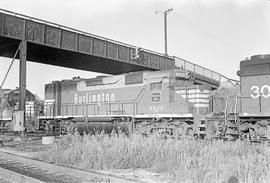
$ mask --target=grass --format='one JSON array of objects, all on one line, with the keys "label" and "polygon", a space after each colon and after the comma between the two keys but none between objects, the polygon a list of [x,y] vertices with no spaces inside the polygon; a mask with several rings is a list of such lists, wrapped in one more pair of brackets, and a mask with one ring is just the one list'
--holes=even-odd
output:
[{"label": "grass", "polygon": [[77,134],[73,135],[64,136],[61,141],[55,144],[49,151],[44,153],[39,156],[40,159],[56,163],[76,166],[81,168],[90,169],[106,170],[115,169],[132,169],[141,168],[161,173],[166,172],[175,175],[175,182],[190,182],[194,183],[213,182],[222,182],[234,177],[241,182],[268,182],[270,161],[270,147],[262,144],[253,144],[242,141],[226,142],[222,141],[198,140],[186,140],[162,139],[156,136],[148,137],[144,137],[135,134],[130,137],[113,135],[109,136],[104,134],[92,136],[88,135],[80,136]]}]

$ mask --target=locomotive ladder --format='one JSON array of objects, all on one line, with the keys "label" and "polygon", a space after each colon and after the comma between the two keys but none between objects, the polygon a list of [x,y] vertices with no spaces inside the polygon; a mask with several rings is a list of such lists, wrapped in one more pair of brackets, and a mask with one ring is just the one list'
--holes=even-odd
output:
[{"label": "locomotive ladder", "polygon": [[200,138],[205,138],[206,134],[206,128],[205,119],[202,119],[201,121],[200,119],[199,130],[198,134]]},{"label": "locomotive ladder", "polygon": [[238,138],[240,133],[239,132],[239,114],[237,112],[237,108],[238,98],[237,96],[235,97],[234,110],[233,112],[228,112],[228,102],[229,98],[227,95],[226,100],[226,102],[224,114],[225,126],[226,129],[225,138],[230,138],[230,137],[234,138]]}]

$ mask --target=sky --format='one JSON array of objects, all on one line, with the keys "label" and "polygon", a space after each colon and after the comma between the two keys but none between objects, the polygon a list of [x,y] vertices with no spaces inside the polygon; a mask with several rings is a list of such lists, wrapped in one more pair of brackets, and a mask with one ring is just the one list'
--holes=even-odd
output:
[{"label": "sky", "polygon": [[[239,68],[240,61],[255,54],[265,54],[270,53],[270,0],[132,0],[29,0],[0,0],[0,6],[1,8],[53,22],[126,43],[158,52],[164,53],[164,36],[163,13],[155,14],[155,11],[163,11],[169,8],[173,8],[168,17],[168,53],[170,56],[174,55],[220,73],[230,78],[238,79],[236,73]],[[55,80],[70,79],[75,76],[90,78],[101,74],[35,63],[27,62],[27,88],[42,98],[44,97],[44,85]],[[12,67],[3,88],[17,88],[19,81],[19,61],[16,61]],[[0,81],[1,83],[10,63],[11,59],[0,57]]]}]

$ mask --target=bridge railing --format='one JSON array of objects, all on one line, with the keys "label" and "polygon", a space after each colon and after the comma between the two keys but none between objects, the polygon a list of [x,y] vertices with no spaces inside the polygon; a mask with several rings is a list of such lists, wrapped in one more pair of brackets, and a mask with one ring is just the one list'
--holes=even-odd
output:
[{"label": "bridge railing", "polygon": [[220,82],[222,77],[223,77],[222,75],[214,71],[210,70],[206,68],[190,62],[175,56],[173,57],[175,60],[175,66],[179,68],[181,68],[196,74],[204,77],[207,78],[214,80],[218,82]]}]

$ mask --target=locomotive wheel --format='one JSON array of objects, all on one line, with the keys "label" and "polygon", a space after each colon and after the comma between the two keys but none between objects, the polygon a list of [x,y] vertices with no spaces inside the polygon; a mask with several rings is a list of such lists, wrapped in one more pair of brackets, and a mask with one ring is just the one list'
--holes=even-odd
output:
[{"label": "locomotive wheel", "polygon": [[190,127],[188,127],[186,131],[186,134],[185,135],[189,137],[193,137],[194,135],[193,129]]},{"label": "locomotive wheel", "polygon": [[168,137],[172,137],[172,132],[168,131],[165,131],[161,133],[161,137],[164,139],[167,139]]},{"label": "locomotive wheel", "polygon": [[240,139],[243,140],[248,141],[249,137],[249,134],[244,132],[241,132],[240,135]]}]

